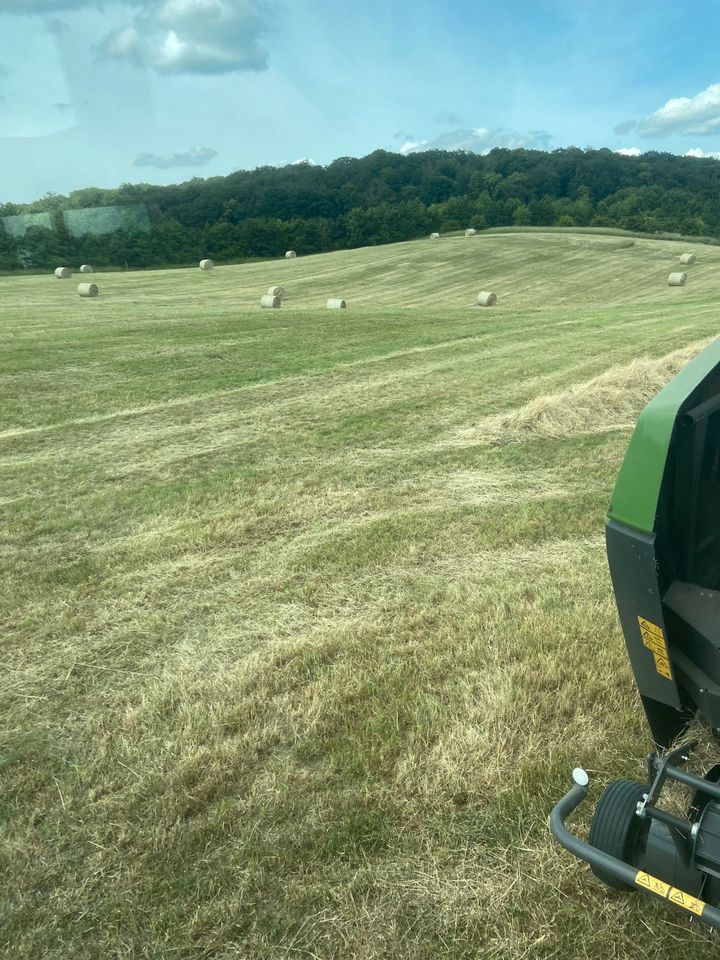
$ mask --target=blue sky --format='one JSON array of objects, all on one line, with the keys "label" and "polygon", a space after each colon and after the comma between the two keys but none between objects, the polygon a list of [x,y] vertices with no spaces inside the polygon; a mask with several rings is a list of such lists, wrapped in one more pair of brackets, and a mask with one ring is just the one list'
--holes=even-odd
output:
[{"label": "blue sky", "polygon": [[406,152],[437,146],[485,151],[495,145],[552,148],[569,145],[720,155],[720,20],[715,3],[698,1],[690,9],[674,1],[564,0],[364,0],[114,0],[0,0],[0,202],[33,200],[45,193],[139,181],[167,183],[267,164],[284,164],[305,158],[320,163],[381,148]]}]

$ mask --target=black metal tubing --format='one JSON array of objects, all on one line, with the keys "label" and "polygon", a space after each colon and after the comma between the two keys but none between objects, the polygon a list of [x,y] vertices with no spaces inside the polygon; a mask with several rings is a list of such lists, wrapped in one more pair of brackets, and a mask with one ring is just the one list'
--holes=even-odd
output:
[{"label": "black metal tubing", "polygon": [[646,806],[644,816],[650,819],[654,819],[659,821],[678,833],[687,840],[692,840],[692,835],[693,825],[689,820],[678,817],[654,806]]},{"label": "black metal tubing", "polygon": [[665,772],[667,778],[692,788],[696,791],[700,791],[716,799],[720,799],[720,786],[705,779],[696,776],[687,772],[671,766],[667,766]]},{"label": "black metal tubing", "polygon": [[[589,783],[585,785],[575,782],[572,788],[554,807],[550,816],[550,826],[552,834],[561,845],[576,857],[612,875],[616,879],[634,888],[637,869],[591,846],[571,833],[565,826],[565,820],[580,804],[587,796]],[[717,917],[720,919],[720,910]]]},{"label": "black metal tubing", "polygon": [[[585,782],[580,782],[574,777],[574,785],[554,807],[550,816],[550,826],[553,836],[562,846],[579,859],[611,875],[616,879],[636,890],[651,893],[645,888],[636,884],[638,869],[611,856],[581,840],[570,832],[565,825],[565,820],[580,804],[587,796],[589,785],[585,771],[577,771],[583,774]],[[720,910],[705,903],[701,918],[703,922],[714,928],[720,928]],[[660,899],[688,915],[688,910],[663,896],[655,895],[655,899]]]}]

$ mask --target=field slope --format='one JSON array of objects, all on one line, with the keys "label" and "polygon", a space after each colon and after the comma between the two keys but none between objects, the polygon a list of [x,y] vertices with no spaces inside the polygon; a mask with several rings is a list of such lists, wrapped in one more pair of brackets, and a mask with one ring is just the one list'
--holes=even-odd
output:
[{"label": "field slope", "polygon": [[[687,287],[669,289],[665,279],[685,247],[671,242],[548,233],[450,238],[214,270],[96,275],[103,297],[80,302],[74,284],[49,277],[0,279],[0,616],[4,668],[0,677],[0,952],[13,959],[210,958],[603,958],[704,958],[716,953],[700,932],[644,900],[614,896],[549,840],[546,818],[576,762],[590,769],[596,787],[617,776],[641,777],[649,741],[620,637],[604,557],[602,524],[612,485],[638,411],[667,378],[719,331],[720,248],[700,247]],[[281,311],[260,311],[258,297],[274,282],[288,287]],[[495,290],[500,302],[492,311],[472,306],[478,289]],[[325,311],[328,296],[346,297],[348,311]]]}]

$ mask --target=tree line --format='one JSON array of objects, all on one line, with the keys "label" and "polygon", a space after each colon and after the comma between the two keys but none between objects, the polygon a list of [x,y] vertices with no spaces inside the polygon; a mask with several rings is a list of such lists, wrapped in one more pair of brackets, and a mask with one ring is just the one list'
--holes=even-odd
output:
[{"label": "tree line", "polygon": [[[363,158],[339,158],[325,167],[304,163],[236,172],[224,177],[196,178],[178,185],[124,184],[115,189],[86,188],[66,195],[49,194],[30,204],[0,203],[0,217],[49,211],[53,227],[32,226],[20,237],[0,228],[0,270],[49,269],[61,263],[89,262],[100,268],[137,268],[192,264],[204,256],[223,262],[281,256],[288,247],[305,254],[413,239],[433,231],[450,232],[472,226],[479,230],[497,226],[599,226],[651,233],[668,232],[720,238],[720,162],[652,151],[633,158],[610,151],[567,148],[550,152],[496,149],[483,156],[469,152],[430,151],[406,156],[379,150]],[[101,235],[72,236],[61,214],[67,210],[143,204],[149,216],[149,230],[124,229]]]}]

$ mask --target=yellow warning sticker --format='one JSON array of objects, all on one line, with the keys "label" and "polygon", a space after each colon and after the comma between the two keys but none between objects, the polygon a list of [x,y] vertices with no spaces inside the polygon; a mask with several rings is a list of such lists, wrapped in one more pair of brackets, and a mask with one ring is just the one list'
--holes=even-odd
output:
[{"label": "yellow warning sticker", "polygon": [[668,680],[672,680],[672,674],[669,661],[666,657],[661,657],[654,653],[654,661],[657,672]]},{"label": "yellow warning sticker", "polygon": [[638,871],[634,881],[636,885],[658,896],[671,902],[677,906],[701,917],[706,906],[704,902],[683,891],[671,886],[663,881],[642,871]]},{"label": "yellow warning sticker", "polygon": [[702,901],[676,888],[671,888],[667,899],[679,906],[700,917],[703,913],[706,904]]},{"label": "yellow warning sticker", "polygon": [[641,632],[645,631],[658,637],[664,641],[664,631],[658,626],[642,617],[638,616],[638,620]]},{"label": "yellow warning sticker", "polygon": [[641,637],[643,644],[652,654],[656,670],[660,675],[669,680],[673,680],[664,633],[661,627],[642,617],[638,616]]},{"label": "yellow warning sticker", "polygon": [[649,649],[662,654],[665,650],[665,643],[664,639],[645,631],[641,631],[641,636],[643,641],[643,645]]},{"label": "yellow warning sticker", "polygon": [[661,897],[666,898],[672,889],[669,884],[665,883],[661,880],[639,870],[635,878],[635,884],[646,889],[651,892]]}]

